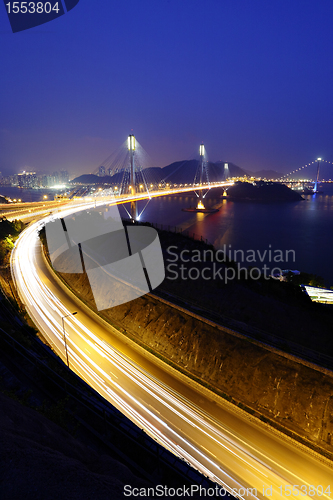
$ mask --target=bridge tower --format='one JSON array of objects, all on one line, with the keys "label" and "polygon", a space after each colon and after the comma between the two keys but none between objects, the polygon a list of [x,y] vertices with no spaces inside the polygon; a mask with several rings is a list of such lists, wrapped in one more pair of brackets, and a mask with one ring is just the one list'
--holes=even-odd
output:
[{"label": "bridge tower", "polygon": [[228,163],[224,163],[224,180],[227,180],[230,175],[229,165]]},{"label": "bridge tower", "polygon": [[[199,150],[200,159],[199,164],[199,194],[196,193],[195,189],[195,185],[198,173],[198,169],[196,173],[193,186],[197,197],[198,197],[198,202],[196,207],[185,208],[181,209],[186,212],[196,212],[211,213],[218,212],[220,209],[209,208],[205,208],[203,201],[205,196],[203,193],[203,184],[205,164],[205,149],[204,144],[201,144]],[[208,186],[207,190],[211,188]]]},{"label": "bridge tower", "polygon": [[[204,144],[201,144],[199,149],[200,161],[200,177],[199,186],[202,188],[203,177],[204,169],[204,163],[205,149]],[[198,200],[197,209],[205,209],[205,207],[203,201],[203,189],[201,189],[200,188]]]},{"label": "bridge tower", "polygon": [[314,193],[317,193],[318,191],[319,174],[320,168],[320,164],[321,158],[317,158],[317,172],[316,179],[314,187]]},{"label": "bridge tower", "polygon": [[[135,148],[135,136],[133,135],[129,135],[128,138],[128,148],[130,155],[130,180],[131,196],[135,196],[136,192],[135,177],[135,166],[134,162]],[[131,201],[131,217],[133,221],[137,219],[137,203],[135,200]]]}]

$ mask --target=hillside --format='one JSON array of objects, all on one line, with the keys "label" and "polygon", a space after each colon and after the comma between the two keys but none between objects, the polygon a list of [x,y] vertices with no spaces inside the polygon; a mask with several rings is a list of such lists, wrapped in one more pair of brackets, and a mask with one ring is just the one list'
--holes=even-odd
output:
[{"label": "hillside", "polygon": [[[160,183],[163,179],[166,183],[179,184],[189,184],[193,183],[199,164],[199,160],[185,160],[175,162],[162,168],[156,167],[147,168],[143,170],[144,176],[148,183]],[[121,171],[111,176],[100,177],[94,174],[84,174],[72,180],[71,183],[94,184],[105,184],[116,185],[121,183],[123,179],[129,176],[128,172]],[[209,162],[209,181],[212,182],[218,181],[224,178],[224,162],[220,161],[215,163]],[[242,176],[247,175],[245,171],[232,163],[228,163],[230,177]],[[136,177],[138,183],[143,182],[142,174],[138,170]]]},{"label": "hillside", "polygon": [[[23,498],[27,500],[40,499],[56,500],[62,498],[70,498],[74,500],[86,500],[94,498],[101,500],[116,499],[123,499],[123,489],[125,484],[132,484],[138,487],[149,486],[146,482],[134,476],[127,467],[105,453],[96,450],[39,413],[0,393],[0,425],[2,430],[0,440],[1,455],[0,459],[1,471],[0,475],[1,493],[1,498],[8,500]],[[2,375],[4,370],[0,364]]]}]

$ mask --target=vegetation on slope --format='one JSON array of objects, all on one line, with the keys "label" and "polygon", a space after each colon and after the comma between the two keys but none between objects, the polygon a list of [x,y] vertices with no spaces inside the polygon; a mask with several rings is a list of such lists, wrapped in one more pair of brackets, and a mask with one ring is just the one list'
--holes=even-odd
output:
[{"label": "vegetation on slope", "polygon": [[14,245],[14,242],[16,238],[23,229],[25,225],[22,221],[18,220],[11,222],[4,218],[0,218],[0,265],[3,265],[8,258],[12,249]]}]

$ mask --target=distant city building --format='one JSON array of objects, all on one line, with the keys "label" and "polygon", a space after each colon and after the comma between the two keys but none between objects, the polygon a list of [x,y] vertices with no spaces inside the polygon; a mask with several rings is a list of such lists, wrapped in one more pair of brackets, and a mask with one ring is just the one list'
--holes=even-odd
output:
[{"label": "distant city building", "polygon": [[34,188],[39,187],[38,185],[38,181],[37,176],[35,172],[27,172],[23,172],[18,174],[17,177],[17,182],[19,187],[22,188]]},{"label": "distant city building", "polygon": [[55,178],[53,176],[49,175],[45,177],[47,177],[47,187],[52,187],[56,184],[55,182]]},{"label": "distant city building", "polygon": [[66,185],[69,181],[69,172],[64,170],[59,173],[58,171],[54,171],[51,175],[43,175],[41,178],[41,182],[40,182],[43,187],[53,187],[59,185]]},{"label": "distant city building", "polygon": [[23,188],[51,188],[55,186],[68,184],[69,180],[69,173],[66,171],[60,171],[62,172],[55,171],[50,175],[45,175],[47,174],[37,176],[35,172],[28,172],[24,171],[24,172],[17,174],[13,176],[8,176],[2,177],[0,174],[0,185],[7,185],[15,187],[16,186]]},{"label": "distant city building", "polygon": [[67,184],[69,181],[69,175],[68,171],[63,170],[61,171],[60,172],[60,180],[61,184]]},{"label": "distant city building", "polygon": [[114,175],[112,173],[112,168],[109,168],[108,171],[108,175],[110,176]]},{"label": "distant city building", "polygon": [[11,184],[11,180],[9,176],[3,176],[1,172],[0,174],[0,185],[4,186],[5,185],[9,185]]},{"label": "distant city building", "polygon": [[60,172],[56,171],[52,173],[53,181],[53,185],[58,185],[60,183],[59,180],[59,173]]},{"label": "distant city building", "polygon": [[103,177],[105,176],[105,167],[103,166],[101,166],[99,167],[98,176]]},{"label": "distant city building", "polygon": [[41,183],[40,181],[41,187],[45,188],[49,187],[48,184],[48,177],[45,175],[44,174],[41,178]]}]

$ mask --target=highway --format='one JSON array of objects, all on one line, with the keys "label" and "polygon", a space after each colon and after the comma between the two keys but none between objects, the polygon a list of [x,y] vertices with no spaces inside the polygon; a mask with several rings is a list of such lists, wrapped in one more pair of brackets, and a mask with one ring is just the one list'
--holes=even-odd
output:
[{"label": "highway", "polygon": [[[328,488],[333,480],[332,463],[280,434],[187,378],[136,346],[77,300],[61,286],[45,262],[41,252],[37,231],[41,225],[40,221],[31,224],[20,236],[13,251],[11,265],[13,275],[19,295],[29,314],[41,332],[66,363],[62,318],[76,310],[78,314],[64,319],[70,368],[147,433],[174,453],[181,457],[210,478],[240,498],[277,498],[298,496],[329,499],[333,494],[333,483],[329,495]],[[57,214],[65,215],[82,207],[60,207]],[[288,485],[299,485],[290,496]],[[251,492],[245,489],[256,488]]]},{"label": "highway", "polygon": [[53,210],[57,210],[61,206],[68,204],[68,200],[62,201],[56,201],[53,200],[49,201],[33,202],[5,204],[0,204],[0,217],[5,217],[9,220],[19,219],[23,219],[44,214]]},{"label": "highway", "polygon": [[7,204],[0,204],[0,217],[5,217],[11,221],[18,219],[28,222],[30,222],[50,213],[56,213],[67,205],[68,206],[86,208],[90,202],[91,206],[96,206],[104,205],[108,203],[112,204],[125,204],[132,201],[149,200],[153,198],[170,195],[203,190],[207,190],[218,187],[222,187],[226,188],[234,184],[234,181],[213,182],[208,186],[203,184],[201,185],[189,185],[173,188],[169,187],[150,191],[138,192],[134,195],[121,193],[121,195],[116,192],[109,194],[109,189],[95,191],[95,195],[86,196],[82,198],[43,201],[39,202]]}]

